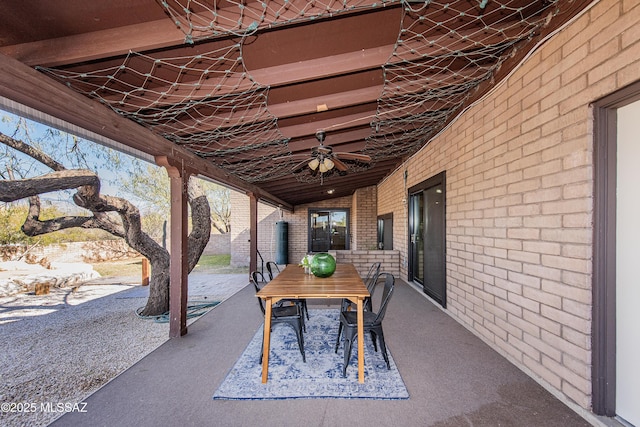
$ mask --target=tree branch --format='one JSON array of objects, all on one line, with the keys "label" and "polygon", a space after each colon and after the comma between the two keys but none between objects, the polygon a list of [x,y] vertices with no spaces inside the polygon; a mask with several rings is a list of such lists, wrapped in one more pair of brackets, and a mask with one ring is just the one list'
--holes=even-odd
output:
[{"label": "tree branch", "polygon": [[22,226],[22,231],[27,235],[31,237],[73,227],[85,227],[85,224],[92,219],[92,217],[70,216],[65,216],[43,221],[39,219],[40,209],[40,202],[39,197],[33,196],[29,198],[30,205],[28,214]]},{"label": "tree branch", "polygon": [[89,186],[93,188],[95,192],[99,191],[100,182],[98,176],[90,170],[62,170],[33,178],[14,180],[4,180],[0,181],[0,201],[9,202],[49,192],[55,191],[72,189],[84,186]]},{"label": "tree branch", "polygon": [[0,133],[0,142],[25,154],[40,162],[55,171],[61,171],[66,169],[62,164],[56,161],[46,154],[38,149],[19,140],[14,139],[4,134]]}]

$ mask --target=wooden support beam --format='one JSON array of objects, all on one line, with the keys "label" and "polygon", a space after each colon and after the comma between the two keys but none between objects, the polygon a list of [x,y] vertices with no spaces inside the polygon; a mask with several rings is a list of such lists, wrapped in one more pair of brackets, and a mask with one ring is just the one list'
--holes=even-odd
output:
[{"label": "wooden support beam", "polygon": [[187,334],[187,327],[186,322],[187,318],[188,276],[188,212],[187,208],[188,200],[188,187],[189,173],[183,165],[175,166],[170,163],[165,156],[156,159],[158,164],[165,167],[170,179],[171,200],[170,223],[170,279],[169,300],[170,328],[169,335],[171,339]]},{"label": "wooden support beam", "polygon": [[219,168],[207,161],[165,139],[132,121],[122,117],[102,104],[91,100],[12,58],[0,54],[0,95],[28,107],[110,139],[152,156],[163,156],[181,162],[198,173],[228,187],[247,193],[254,193],[270,204],[281,207],[286,210],[293,211],[293,207],[284,201],[237,177]]},{"label": "wooden support beam", "polygon": [[250,204],[249,208],[250,228],[250,271],[257,271],[257,255],[258,249],[257,245],[258,239],[257,233],[258,225],[258,199],[254,193],[248,193]]}]

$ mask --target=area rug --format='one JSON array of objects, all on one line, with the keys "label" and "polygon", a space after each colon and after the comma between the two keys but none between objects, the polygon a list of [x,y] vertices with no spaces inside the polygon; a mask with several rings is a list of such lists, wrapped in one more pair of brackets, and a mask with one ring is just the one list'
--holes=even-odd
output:
[{"label": "area rug", "polygon": [[272,332],[268,382],[262,385],[260,358],[263,333],[261,326],[241,356],[213,396],[213,399],[242,400],[261,400],[323,398],[369,399],[409,399],[409,394],[390,353],[389,358],[391,367],[389,371],[380,350],[375,352],[370,335],[365,336],[365,381],[363,385],[357,381],[357,344],[353,351],[346,378],[342,378],[343,356],[343,344],[341,343],[338,353],[334,352],[338,326],[339,310],[309,310],[310,319],[306,323],[306,329],[304,340],[306,363],[302,361],[294,330],[288,325],[279,324],[274,326]]}]

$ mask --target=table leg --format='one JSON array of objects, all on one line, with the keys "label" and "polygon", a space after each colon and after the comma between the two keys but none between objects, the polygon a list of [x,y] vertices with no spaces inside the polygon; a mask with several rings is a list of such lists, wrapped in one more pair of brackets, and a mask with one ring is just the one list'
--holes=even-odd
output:
[{"label": "table leg", "polygon": [[262,371],[262,383],[267,383],[268,377],[268,365],[270,349],[271,316],[272,314],[272,298],[265,298],[265,318],[264,322],[263,343]]},{"label": "table leg", "polygon": [[364,303],[364,298],[357,298],[357,334],[358,356],[358,379],[359,383],[364,383],[364,317],[363,313]]}]

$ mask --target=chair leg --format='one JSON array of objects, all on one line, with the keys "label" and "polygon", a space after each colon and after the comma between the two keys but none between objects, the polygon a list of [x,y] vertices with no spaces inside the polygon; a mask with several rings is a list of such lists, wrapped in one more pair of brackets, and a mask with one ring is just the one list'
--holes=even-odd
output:
[{"label": "chair leg", "polygon": [[351,352],[352,348],[353,340],[345,336],[344,360],[343,369],[343,377],[346,377],[346,372],[351,356]]},{"label": "chair leg", "polygon": [[303,362],[307,363],[306,362],[306,360],[304,348],[304,338],[302,332],[302,326],[301,322],[303,322],[302,318],[299,324],[298,322],[297,327],[294,327],[296,334],[300,352],[302,356]]},{"label": "chair leg", "polygon": [[377,336],[374,330],[371,330],[370,333],[374,348],[375,353],[376,352],[378,351],[377,342]]},{"label": "chair leg", "polygon": [[335,353],[339,352],[338,351],[341,335],[343,327],[342,322],[340,322],[335,346]]},{"label": "chair leg", "polygon": [[308,321],[309,319],[309,314],[307,305],[307,301],[305,300],[303,300],[302,303],[304,309],[304,313],[306,313],[306,317]]},{"label": "chair leg", "polygon": [[390,370],[390,364],[388,356],[382,328],[379,329],[378,337],[380,344],[380,348],[387,366],[388,370]]}]

